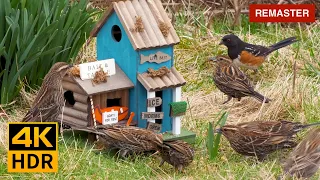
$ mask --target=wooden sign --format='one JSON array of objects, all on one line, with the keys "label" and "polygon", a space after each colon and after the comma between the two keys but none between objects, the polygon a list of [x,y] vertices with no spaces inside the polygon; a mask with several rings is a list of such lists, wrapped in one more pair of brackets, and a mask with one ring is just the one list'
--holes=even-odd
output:
[{"label": "wooden sign", "polygon": [[162,99],[160,97],[157,97],[153,98],[148,98],[147,101],[147,106],[150,107],[156,107],[161,105],[162,103]]},{"label": "wooden sign", "polygon": [[108,75],[109,76],[113,75],[116,73],[115,66],[115,60],[113,59],[105,59],[107,60],[102,60],[98,61],[79,64],[80,72],[80,78],[83,80],[89,79],[93,79],[96,71],[100,70],[100,66]]},{"label": "wooden sign", "polygon": [[142,53],[141,55],[140,59],[141,58],[140,64],[143,64],[145,62],[154,62],[159,64],[163,62],[167,61],[171,59],[171,56],[160,51],[159,51],[155,54],[151,54],[148,56],[144,56]]},{"label": "wooden sign", "polygon": [[161,131],[161,124],[150,122],[148,122],[147,127],[147,129],[152,131],[158,133]]},{"label": "wooden sign", "polygon": [[102,124],[104,125],[109,124],[113,124],[118,123],[118,111],[112,111],[110,112],[106,112],[102,113]]},{"label": "wooden sign", "polygon": [[163,119],[164,115],[164,113],[162,112],[142,112],[142,119]]}]

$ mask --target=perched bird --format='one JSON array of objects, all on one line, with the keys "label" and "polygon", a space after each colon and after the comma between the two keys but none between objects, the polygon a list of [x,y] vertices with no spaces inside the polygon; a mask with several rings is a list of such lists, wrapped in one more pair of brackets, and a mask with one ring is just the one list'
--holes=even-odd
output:
[{"label": "perched bird", "polygon": [[124,158],[128,154],[138,154],[146,152],[157,151],[162,145],[163,141],[162,134],[158,134],[153,132],[149,130],[136,127],[129,126],[115,125],[104,125],[100,126],[97,126],[97,129],[90,128],[82,129],[73,129],[76,130],[85,131],[90,133],[94,133],[100,136],[99,137],[104,139],[103,142],[107,143],[105,146],[110,149],[115,149],[119,150],[119,155]]},{"label": "perched bird", "polygon": [[181,172],[183,168],[187,166],[193,161],[194,153],[194,149],[187,143],[183,141],[179,140],[173,140],[169,141],[164,141],[163,144],[159,150],[162,158],[160,165],[161,166],[166,162],[170,164]]},{"label": "perched bird", "polygon": [[300,178],[309,178],[315,174],[318,170],[320,166],[320,129],[318,128],[314,128],[316,129],[311,130],[307,135],[297,146],[290,154],[283,165],[283,168],[286,174]]},{"label": "perched bird", "polygon": [[61,112],[62,107],[64,103],[64,98],[62,85],[62,81],[63,77],[67,74],[68,70],[72,66],[64,62],[57,62],[52,66],[50,70],[45,77],[43,81],[40,89],[30,109],[23,119],[22,122],[41,122],[43,121],[48,122],[57,121],[58,116]]},{"label": "perched bird", "polygon": [[263,160],[267,155],[279,149],[292,148],[296,146],[296,142],[293,141],[293,137],[285,135],[278,133],[258,131],[252,130],[235,125],[226,125],[215,131],[218,133],[222,133],[226,138],[229,142],[231,146],[234,150],[240,154],[248,156],[256,156],[259,161]]},{"label": "perched bird", "polygon": [[272,52],[298,41],[295,37],[291,37],[283,40],[268,47],[263,46],[259,45],[250,44],[242,41],[240,38],[233,34],[230,34],[223,37],[220,43],[220,45],[225,45],[228,49],[228,54],[229,56],[237,66],[240,66],[257,71],[257,69],[265,60],[268,55]]},{"label": "perched bird", "polygon": [[229,102],[232,98],[236,98],[240,101],[242,97],[249,96],[253,97],[262,102],[268,103],[270,100],[259,93],[255,91],[250,81],[244,73],[237,67],[233,64],[232,63],[231,59],[228,58],[224,56],[218,56],[216,57],[208,59],[212,61],[213,61],[216,67],[215,71],[213,75],[213,79],[217,88],[228,96],[228,98],[223,104]]},{"label": "perched bird", "polygon": [[302,130],[309,127],[317,125],[320,125],[320,122],[309,124],[301,124],[300,122],[296,122],[281,120],[283,121],[257,121],[243,122],[236,125],[240,127],[251,131],[258,131],[275,133],[289,136],[293,136]]}]

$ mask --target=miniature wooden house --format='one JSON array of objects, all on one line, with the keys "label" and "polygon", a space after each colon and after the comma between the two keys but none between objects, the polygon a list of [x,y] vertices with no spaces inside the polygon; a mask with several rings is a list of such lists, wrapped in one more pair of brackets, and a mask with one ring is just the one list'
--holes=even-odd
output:
[{"label": "miniature wooden house", "polygon": [[[64,95],[67,103],[63,111],[63,115],[61,114],[59,119],[62,119],[62,123],[72,127],[81,128],[94,125],[93,117],[92,108],[98,106],[101,108],[116,106],[128,106],[129,94],[129,89],[133,87],[133,84],[120,68],[116,65],[115,67],[116,73],[108,78],[107,82],[99,84],[93,84],[91,80],[82,80],[79,78],[67,75],[63,79],[62,84],[64,91]],[[91,105],[91,99],[93,104],[93,107]]]},{"label": "miniature wooden house", "polygon": [[[161,132],[172,131],[173,134],[180,134],[181,123],[180,116],[174,117],[170,116],[170,103],[181,101],[181,86],[185,85],[186,81],[184,79],[174,67],[174,61],[173,46],[180,41],[164,9],[160,0],[134,0],[130,1],[124,1],[114,2],[112,7],[105,13],[102,19],[93,30],[91,35],[97,37],[97,59],[100,60],[114,58],[116,63],[125,73],[134,85],[129,91],[129,108],[131,112],[135,112],[139,127],[146,128],[147,121],[159,124],[161,124]],[[147,72],[150,67],[154,70],[158,70],[162,67],[168,68],[170,72],[162,76],[151,77]],[[147,100],[151,101],[157,99],[161,99],[162,103],[156,107],[147,103]]]}]

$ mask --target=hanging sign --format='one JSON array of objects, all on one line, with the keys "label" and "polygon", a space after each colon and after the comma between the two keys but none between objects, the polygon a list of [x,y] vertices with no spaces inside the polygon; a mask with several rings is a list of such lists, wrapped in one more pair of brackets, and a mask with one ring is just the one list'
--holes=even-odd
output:
[{"label": "hanging sign", "polygon": [[162,63],[163,62],[167,61],[171,59],[171,56],[167,54],[160,51],[156,52],[158,53],[147,55],[149,56],[143,56],[145,55],[141,54],[141,59],[140,64],[142,64],[146,62],[152,62],[150,63],[154,62],[158,64]]},{"label": "hanging sign", "polygon": [[109,76],[116,74],[115,65],[115,60],[113,59],[108,59],[104,60],[101,60],[93,62],[83,63],[84,64],[79,64],[80,72],[80,78],[83,80],[89,79],[93,79],[95,75],[96,72],[102,68],[104,72],[106,72],[108,75]]},{"label": "hanging sign", "polygon": [[110,112],[106,112],[102,113],[102,124],[104,125],[109,124],[113,124],[118,123],[118,111],[112,111]]},{"label": "hanging sign", "polygon": [[153,98],[148,98],[147,101],[147,106],[150,107],[156,107],[161,105],[162,103],[162,99],[160,97],[157,97]]},{"label": "hanging sign", "polygon": [[161,131],[161,124],[150,122],[148,122],[147,129],[152,131],[158,133]]},{"label": "hanging sign", "polygon": [[162,112],[142,112],[142,119],[163,119],[164,115],[164,113]]}]

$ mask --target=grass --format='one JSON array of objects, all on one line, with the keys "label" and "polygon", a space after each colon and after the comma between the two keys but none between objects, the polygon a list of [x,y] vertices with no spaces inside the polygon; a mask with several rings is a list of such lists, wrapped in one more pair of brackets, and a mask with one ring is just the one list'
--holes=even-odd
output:
[{"label": "grass", "polygon": [[[146,157],[139,157],[129,160],[121,160],[107,152],[101,153],[85,140],[80,134],[59,137],[59,173],[53,174],[38,173],[34,174],[23,174],[7,173],[6,166],[6,154],[5,129],[7,121],[19,121],[27,111],[22,107],[28,107],[34,94],[22,93],[14,105],[7,107],[8,119],[3,117],[0,121],[0,178],[5,179],[146,179],[276,179],[282,172],[280,164],[281,160],[287,156],[288,150],[279,151],[270,155],[267,160],[261,163],[254,158],[241,156],[233,151],[226,140],[222,137],[218,157],[214,160],[209,160],[206,145],[208,122],[218,121],[220,111],[229,111],[227,122],[229,124],[247,121],[262,120],[278,120],[283,119],[307,123],[319,121],[320,117],[319,78],[313,70],[306,68],[307,63],[319,68],[320,50],[320,23],[304,28],[299,27],[287,28],[274,24],[268,27],[263,24],[256,24],[248,23],[248,18],[242,17],[242,26],[233,29],[232,31],[246,41],[251,43],[268,45],[290,36],[297,36],[301,41],[272,54],[269,59],[260,69],[258,75],[248,72],[255,85],[255,89],[270,98],[272,102],[268,104],[261,104],[252,98],[244,98],[239,102],[234,100],[227,104],[221,105],[227,98],[216,89],[211,78],[212,68],[206,61],[208,57],[226,53],[226,48],[218,45],[221,37],[230,31],[229,21],[225,19],[215,19],[211,27],[207,28],[205,18],[200,15],[188,18],[183,14],[178,14],[176,21],[176,28],[181,40],[180,44],[175,46],[175,65],[188,82],[183,88],[183,99],[191,105],[183,119],[183,127],[197,133],[195,146],[196,152],[194,161],[183,173],[179,173],[166,163],[162,168],[158,167],[160,160],[158,156]],[[95,55],[94,45],[92,43],[90,47],[85,47],[82,61]],[[297,77],[293,88],[293,64],[295,60],[297,64]],[[317,173],[312,179],[320,179],[320,173]],[[299,139],[303,138],[304,132],[298,135]]]}]

